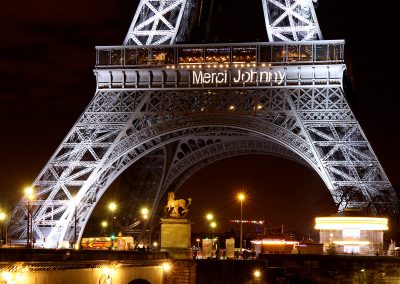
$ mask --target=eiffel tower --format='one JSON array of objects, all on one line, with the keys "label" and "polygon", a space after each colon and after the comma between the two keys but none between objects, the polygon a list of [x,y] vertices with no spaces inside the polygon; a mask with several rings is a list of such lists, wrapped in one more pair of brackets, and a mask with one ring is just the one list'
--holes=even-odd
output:
[{"label": "eiffel tower", "polygon": [[[137,189],[133,194],[134,198],[152,200],[153,213],[167,190],[175,190],[195,172],[215,161],[244,153],[259,153],[275,155],[296,161],[314,169],[324,182],[339,210],[349,207],[365,207],[376,213],[397,211],[397,197],[385,173],[347,102],[343,90],[344,40],[323,40],[312,0],[261,0],[269,42],[248,43],[182,44],[189,33],[193,10],[205,0],[141,0],[122,46],[96,46],[96,93],[92,100],[33,183],[35,194],[32,204],[32,235],[38,245],[51,248],[59,247],[65,241],[71,242],[80,239],[91,214],[99,200],[115,179],[129,167],[134,167],[137,179]],[[29,234],[27,198],[23,198],[13,212],[10,233],[15,239],[26,240]]]}]

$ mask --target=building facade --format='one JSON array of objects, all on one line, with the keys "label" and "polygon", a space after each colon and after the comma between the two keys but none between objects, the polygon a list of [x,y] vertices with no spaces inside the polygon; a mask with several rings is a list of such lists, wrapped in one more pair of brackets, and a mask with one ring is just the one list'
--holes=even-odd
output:
[{"label": "building facade", "polygon": [[324,251],[328,253],[351,254],[371,255],[378,254],[383,254],[383,232],[388,230],[388,219],[384,218],[365,216],[361,210],[355,209],[345,209],[345,210],[329,217],[320,217],[315,220],[316,223],[315,228],[320,230],[320,241],[324,246]]}]

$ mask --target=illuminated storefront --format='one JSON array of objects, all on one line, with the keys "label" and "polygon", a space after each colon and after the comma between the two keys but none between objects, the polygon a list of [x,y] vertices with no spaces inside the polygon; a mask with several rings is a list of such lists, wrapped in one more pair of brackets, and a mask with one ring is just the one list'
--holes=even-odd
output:
[{"label": "illuminated storefront", "polygon": [[324,251],[333,243],[337,253],[343,254],[359,254],[366,255],[383,254],[383,231],[388,230],[388,219],[384,218],[363,216],[362,211],[357,209],[345,209],[345,210],[329,217],[321,217],[315,219],[316,224],[314,228],[320,230],[320,242],[324,244]]}]

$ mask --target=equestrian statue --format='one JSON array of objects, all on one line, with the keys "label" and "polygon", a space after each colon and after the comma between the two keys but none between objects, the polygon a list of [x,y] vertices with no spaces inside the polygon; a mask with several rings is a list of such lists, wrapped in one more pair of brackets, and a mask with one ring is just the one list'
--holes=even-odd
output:
[{"label": "equestrian statue", "polygon": [[174,192],[169,192],[168,195],[168,200],[167,204],[165,208],[166,217],[181,218],[185,217],[189,211],[189,206],[191,205],[192,199],[193,198],[188,198],[188,201],[181,199],[175,200],[175,196]]}]

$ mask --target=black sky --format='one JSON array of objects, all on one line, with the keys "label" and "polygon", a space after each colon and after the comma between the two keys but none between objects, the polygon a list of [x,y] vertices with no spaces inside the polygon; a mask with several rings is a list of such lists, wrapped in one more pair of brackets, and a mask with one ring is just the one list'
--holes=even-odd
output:
[{"label": "black sky", "polygon": [[[0,129],[1,133],[0,162],[0,208],[11,209],[21,197],[22,188],[33,181],[90,101],[95,92],[95,80],[93,73],[96,45],[117,45],[122,43],[136,8],[138,1],[117,0],[111,1],[100,0],[72,1],[29,0],[24,2],[6,1],[0,11]],[[398,64],[398,47],[393,42],[397,34],[394,11],[385,10],[386,6],[371,5],[358,1],[320,1],[317,12],[324,39],[345,39],[347,60],[353,91],[348,93],[352,108],[392,184],[398,187],[400,183],[398,164],[400,153],[398,146],[399,130],[397,72],[389,70]],[[264,219],[272,226],[284,223],[289,229],[310,231],[312,227],[312,217],[318,213],[331,214],[333,210],[327,190],[317,175],[308,169],[289,161],[273,157],[249,156],[234,158],[216,163],[194,175],[178,193],[181,197],[192,196],[194,203],[190,218],[195,222],[194,230],[206,229],[202,216],[206,210],[214,211],[224,229],[230,228],[227,219],[238,217],[239,210],[233,195],[238,188],[245,187],[249,193],[250,199],[245,208],[245,216],[252,219]],[[220,41],[263,41],[266,37],[259,1],[224,0],[218,14],[216,29]],[[253,1],[256,11],[252,10]],[[242,6],[245,1],[249,6]]]}]

